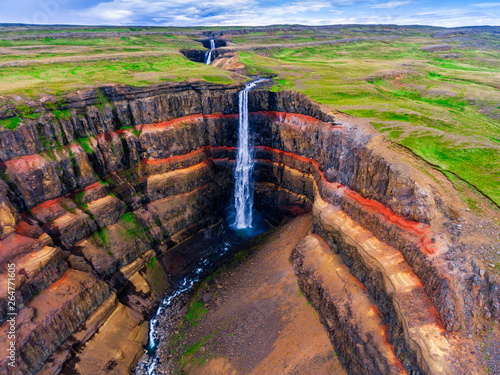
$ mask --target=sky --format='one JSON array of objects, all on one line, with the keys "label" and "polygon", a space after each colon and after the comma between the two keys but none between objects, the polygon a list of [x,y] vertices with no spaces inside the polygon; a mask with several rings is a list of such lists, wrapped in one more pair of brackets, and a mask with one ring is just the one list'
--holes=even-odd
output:
[{"label": "sky", "polygon": [[92,25],[188,26],[257,26],[279,24],[325,25],[336,24],[413,24],[451,27],[481,25],[500,25],[500,2],[449,0],[342,0],[325,1],[321,0],[303,1],[229,0],[97,0],[0,0],[0,23],[59,24]]}]

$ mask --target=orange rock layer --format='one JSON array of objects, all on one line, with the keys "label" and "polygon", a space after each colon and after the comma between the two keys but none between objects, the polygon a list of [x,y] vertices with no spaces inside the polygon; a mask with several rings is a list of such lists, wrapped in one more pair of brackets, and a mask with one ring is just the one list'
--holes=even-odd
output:
[{"label": "orange rock layer", "polygon": [[[23,268],[18,277],[20,350],[30,354],[18,360],[22,373],[54,373],[66,364],[73,371],[104,371],[103,363],[115,363],[124,372],[136,362],[136,353],[145,342],[144,320],[161,294],[170,287],[167,283],[198,261],[200,255],[179,253],[175,246],[201,230],[216,230],[231,196],[233,165],[237,142],[237,87],[208,89],[176,88],[152,95],[118,90],[104,108],[91,104],[82,108],[74,101],[71,119],[57,119],[50,113],[13,131],[0,132],[0,264],[15,262]],[[462,295],[467,294],[468,263],[462,262],[463,273],[450,274],[447,252],[456,248],[442,217],[453,217],[454,209],[435,201],[439,188],[426,180],[417,169],[402,163],[369,126],[339,120],[297,93],[251,92],[251,119],[254,142],[256,196],[262,198],[270,211],[297,215],[314,207],[315,219],[312,230],[324,240],[306,255],[311,280],[300,278],[315,299],[321,289],[332,291],[329,303],[339,311],[333,323],[317,303],[317,307],[328,329],[348,326],[348,309],[343,311],[341,294],[326,279],[339,276],[363,301],[359,308],[351,337],[352,348],[343,352],[345,363],[355,361],[353,349],[358,338],[373,336],[378,350],[377,363],[365,358],[375,373],[422,371],[429,374],[454,373],[470,365],[465,356],[457,356],[461,333],[447,334],[464,325],[470,309],[478,312],[480,307],[464,305]],[[110,345],[115,326],[124,328],[127,343],[122,354],[119,346]],[[0,314],[5,318],[5,292],[0,285]],[[362,321],[363,311],[373,311],[373,325]],[[420,302],[414,306],[407,303],[410,290]],[[38,336],[51,345],[34,344]],[[431,353],[430,348],[438,348],[440,353]],[[7,343],[0,337],[0,349]],[[447,363],[457,360],[455,368]],[[107,347],[100,353],[99,344]]]}]

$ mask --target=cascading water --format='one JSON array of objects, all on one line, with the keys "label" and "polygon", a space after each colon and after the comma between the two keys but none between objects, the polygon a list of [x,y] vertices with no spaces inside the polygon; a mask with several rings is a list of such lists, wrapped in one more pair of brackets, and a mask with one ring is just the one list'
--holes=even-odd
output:
[{"label": "cascading water", "polygon": [[249,121],[248,114],[248,92],[259,83],[265,81],[265,78],[246,84],[245,88],[239,92],[239,131],[238,150],[235,171],[235,188],[234,192],[235,208],[235,220],[233,226],[237,229],[244,229],[252,227],[253,217],[253,190],[251,182],[251,177],[253,169],[253,156],[250,147]]},{"label": "cascading water", "polygon": [[[257,216],[255,220],[257,230],[252,229],[251,233],[247,231],[244,236],[233,233],[228,237],[223,237],[219,240],[211,239],[213,249],[206,258],[202,258],[194,270],[183,278],[177,285],[170,294],[165,297],[153,316],[149,323],[149,342],[146,351],[150,360],[142,370],[149,375],[157,375],[158,360],[156,351],[159,339],[158,334],[158,325],[161,315],[171,313],[169,309],[176,299],[192,291],[195,286],[205,277],[217,268],[221,263],[237,246],[245,241],[250,237],[258,235],[269,229],[268,224],[263,223],[262,217]],[[247,84],[239,94],[239,138],[237,162],[235,172],[235,194],[236,218],[231,227],[238,229],[251,228],[254,220],[252,211],[253,205],[253,190],[251,186],[251,173],[253,169],[253,163],[250,145],[248,110],[248,92],[258,84],[267,79],[260,79]]]},{"label": "cascading water", "polygon": [[207,51],[205,55],[205,63],[206,65],[210,65],[212,61],[212,53],[215,48],[215,41],[212,39],[210,39],[210,51]]}]

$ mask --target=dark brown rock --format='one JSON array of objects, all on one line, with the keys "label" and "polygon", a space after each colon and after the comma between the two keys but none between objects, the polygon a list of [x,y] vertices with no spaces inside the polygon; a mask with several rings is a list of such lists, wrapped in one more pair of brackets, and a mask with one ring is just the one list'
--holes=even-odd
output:
[{"label": "dark brown rock", "polygon": [[[120,324],[128,325],[123,319],[128,316],[133,322],[130,332],[143,333],[142,320],[165,286],[148,282],[148,270],[139,272],[139,267],[146,258],[166,253],[158,264],[167,269],[169,276],[179,276],[193,265],[200,254],[180,255],[174,247],[199,231],[220,222],[231,196],[238,120],[238,87],[193,83],[156,85],[142,88],[113,86],[72,94],[58,104],[68,115],[60,119],[40,104],[33,102],[33,110],[41,114],[37,120],[24,120],[16,130],[0,130],[0,264],[18,261],[56,245],[65,252],[57,250],[44,267],[36,268],[37,290],[34,283],[25,283],[25,302],[35,294],[29,305],[53,289],[49,286],[66,269],[66,259],[71,268],[66,273],[78,272],[104,278],[126,304],[115,317]],[[270,210],[276,224],[282,217],[306,212],[318,198],[338,207],[381,241],[401,252],[410,268],[417,276],[448,331],[477,324],[466,317],[499,314],[498,282],[486,274],[469,288],[474,265],[464,253],[457,251],[458,241],[468,242],[451,229],[462,210],[460,200],[443,196],[453,190],[444,179],[436,183],[420,172],[415,158],[405,153],[406,162],[401,161],[401,151],[390,150],[370,124],[339,114],[334,114],[298,93],[255,90],[250,93],[251,124],[257,162],[255,170],[257,206]],[[82,323],[92,304],[99,305],[97,296],[74,321],[70,314],[54,312],[64,339]],[[34,370],[56,347],[51,344],[30,353],[23,368]],[[380,290],[369,285],[378,278],[362,277],[360,262],[347,264],[351,273],[359,277],[370,294],[380,297]],[[28,305],[19,311],[23,322],[39,319]],[[57,342],[50,328],[39,328],[42,339]],[[313,229],[327,239],[335,237],[316,222]],[[462,296],[470,296],[478,303],[465,304]],[[133,349],[141,345],[139,340],[128,347],[134,360]],[[461,272],[450,272],[459,263]],[[378,372],[384,366],[371,364]],[[161,267],[156,275],[164,278]],[[109,336],[105,335],[101,342],[108,342]],[[75,287],[85,296],[86,290]]]},{"label": "dark brown rock", "polygon": [[[20,312],[16,319],[16,332],[17,348],[19,355],[16,362],[16,371],[22,374],[34,373],[40,368],[47,357],[88,318],[91,313],[109,296],[109,290],[106,284],[83,272],[72,270],[68,270],[60,279],[38,295],[24,308]],[[2,336],[0,340],[0,347],[3,352],[7,352],[8,342],[7,335],[8,321],[1,326]],[[8,358],[2,357],[0,361],[0,368],[6,368]]]},{"label": "dark brown rock", "polygon": [[293,267],[299,279],[299,285],[301,290],[318,310],[332,342],[339,354],[344,366],[350,374],[404,374],[408,373],[395,355],[392,346],[388,340],[387,330],[381,313],[372,302],[367,291],[350,273],[339,257],[332,253],[326,244],[316,236],[310,235],[301,242],[292,253],[291,258]]}]

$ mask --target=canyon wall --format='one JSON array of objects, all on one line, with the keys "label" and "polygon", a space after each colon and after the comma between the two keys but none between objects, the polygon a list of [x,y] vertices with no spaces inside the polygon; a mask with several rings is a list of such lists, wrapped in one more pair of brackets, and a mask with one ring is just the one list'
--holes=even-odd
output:
[{"label": "canyon wall", "polygon": [[[18,356],[15,374],[73,372],[71,373],[126,372],[134,365],[147,339],[147,320],[155,304],[180,274],[191,268],[195,259],[177,252],[176,246],[196,233],[220,226],[232,193],[232,177],[237,137],[239,86],[191,84],[169,84],[143,88],[105,87],[60,99],[50,98],[31,104],[33,114],[14,130],[0,130],[0,285],[1,351],[8,349],[9,312],[6,265],[16,264],[16,324]],[[496,276],[480,272],[460,245],[453,229],[464,208],[446,193],[453,190],[445,180],[437,181],[417,168],[419,161],[401,151],[391,149],[369,124],[325,110],[298,93],[259,90],[250,92],[250,116],[255,149],[256,205],[268,211],[268,219],[277,223],[284,216],[314,211],[313,235],[293,253],[292,260],[304,292],[316,307],[347,369],[354,374],[364,361],[376,373],[383,373],[388,366],[412,373],[475,373],[474,357],[464,349],[468,341],[464,332],[471,332],[485,314],[500,316],[500,301]],[[347,297],[331,286],[337,276],[374,316],[373,323],[347,324],[363,317],[342,305]],[[0,118],[11,116],[17,108],[3,106]],[[125,338],[117,344],[114,338],[118,333]],[[9,360],[3,358],[0,367],[7,368]],[[371,336],[379,346],[370,347]],[[343,270],[335,276],[332,269]]]},{"label": "canyon wall", "polygon": [[[186,57],[192,61],[196,62],[205,63],[205,58],[206,50],[186,49],[182,49],[180,52]],[[216,49],[212,51],[212,61],[221,57],[224,57],[228,55],[232,55],[235,51],[230,49]]]}]

